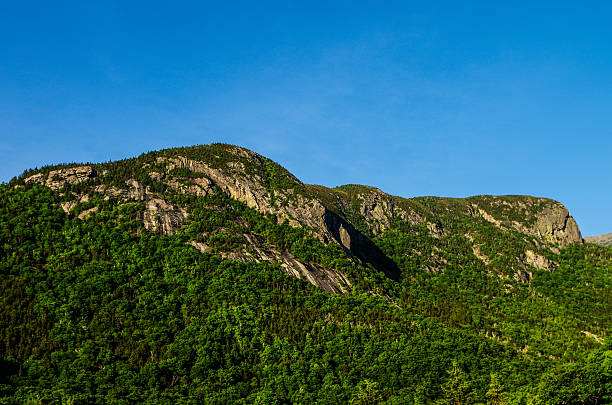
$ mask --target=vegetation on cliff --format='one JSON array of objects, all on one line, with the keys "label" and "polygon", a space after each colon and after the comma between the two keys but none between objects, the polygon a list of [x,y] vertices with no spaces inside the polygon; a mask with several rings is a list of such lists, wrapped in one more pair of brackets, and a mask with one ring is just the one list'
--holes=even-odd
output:
[{"label": "vegetation on cliff", "polygon": [[428,197],[404,200],[365,186],[345,186],[335,189],[305,185],[275,163],[252,152],[225,144],[154,152],[130,160],[94,165],[55,166],[29,172],[0,187],[0,361],[0,400],[9,403],[157,403],[606,403],[612,401],[612,349],[609,338],[612,327],[612,249],[582,242],[566,209],[552,200],[518,196],[451,199]]}]

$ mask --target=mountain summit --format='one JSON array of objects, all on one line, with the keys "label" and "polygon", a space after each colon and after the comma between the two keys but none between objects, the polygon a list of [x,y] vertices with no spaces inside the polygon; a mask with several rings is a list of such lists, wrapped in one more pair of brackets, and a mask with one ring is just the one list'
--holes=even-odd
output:
[{"label": "mountain summit", "polygon": [[[407,199],[389,195],[374,187],[349,185],[332,188],[304,184],[278,164],[252,151],[232,145],[211,145],[171,149],[144,154],[137,158],[105,164],[52,167],[22,176],[21,180],[27,184],[37,183],[62,192],[62,210],[81,219],[97,211],[96,199],[115,200],[119,203],[139,202],[143,209],[137,213],[146,230],[159,234],[173,234],[190,225],[192,216],[199,214],[192,203],[194,197],[210,197],[217,193],[242,203],[261,214],[273,216],[276,222],[303,229],[323,244],[338,244],[352,258],[368,264],[392,278],[401,277],[399,265],[381,250],[375,241],[388,233],[407,229],[431,240],[437,253],[423,261],[423,266],[434,273],[444,270],[445,245],[436,241],[453,236],[470,245],[473,254],[494,271],[524,281],[529,280],[529,267],[551,270],[555,265],[550,256],[571,243],[582,243],[580,231],[575,221],[561,203],[549,199],[524,196],[477,196],[464,199],[425,197]],[[283,270],[330,292],[347,292],[351,287],[350,277],[339,272],[296,257],[291,252],[268,243],[246,226],[239,229],[218,229],[197,234],[189,243],[205,253],[213,249],[223,257],[235,260],[281,262]],[[475,223],[497,236],[502,244],[510,235],[519,251],[510,256],[511,266],[503,269],[491,264],[492,259],[500,253],[480,249],[485,233],[476,228]],[[216,246],[213,242],[220,232],[237,241],[228,248]],[[416,255],[425,253],[414,250],[411,254]]]},{"label": "mountain summit", "polygon": [[609,336],[612,331],[612,249],[584,241],[576,222],[562,203],[545,198],[512,195],[459,198],[393,196],[371,186],[345,185],[333,188],[305,184],[275,162],[247,149],[223,143],[149,152],[135,158],[99,164],[65,164],[29,170],[0,187],[0,370],[0,402],[17,403],[378,403],[607,403],[612,389]]}]

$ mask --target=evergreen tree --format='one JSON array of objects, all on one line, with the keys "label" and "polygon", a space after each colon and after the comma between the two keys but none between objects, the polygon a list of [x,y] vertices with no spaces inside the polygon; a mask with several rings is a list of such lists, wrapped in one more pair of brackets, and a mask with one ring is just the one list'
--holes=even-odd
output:
[{"label": "evergreen tree", "polygon": [[377,383],[366,378],[357,385],[357,391],[354,395],[350,402],[353,405],[374,405],[382,403],[382,398],[379,391]]},{"label": "evergreen tree", "polygon": [[487,404],[492,405],[503,405],[507,404],[507,399],[505,394],[503,391],[503,387],[499,381],[497,374],[493,373],[491,377],[489,388],[486,394]]},{"label": "evergreen tree", "polygon": [[442,387],[443,393],[443,399],[438,403],[445,405],[469,405],[474,403],[473,393],[471,392],[468,378],[465,372],[459,367],[457,362],[453,361],[452,369],[448,370],[449,378],[446,383],[444,383]]}]

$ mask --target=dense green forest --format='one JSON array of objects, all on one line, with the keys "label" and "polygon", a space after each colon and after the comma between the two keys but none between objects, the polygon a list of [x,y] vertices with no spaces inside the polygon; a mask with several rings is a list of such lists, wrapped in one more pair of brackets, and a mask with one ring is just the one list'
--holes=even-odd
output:
[{"label": "dense green forest", "polygon": [[[387,229],[375,233],[367,219],[347,203],[341,220],[361,231],[369,249],[393,264],[395,274],[381,264],[333,241],[325,242],[311,229],[247,206],[213,183],[204,196],[178,192],[174,182],[156,180],[153,171],[166,172],[186,187],[207,174],[183,168],[168,168],[159,158],[181,154],[221,169],[238,160],[220,147],[158,151],[136,159],[95,166],[100,175],[52,188],[23,180],[33,175],[72,166],[55,166],[29,172],[0,187],[0,403],[180,403],[479,404],[552,404],[575,403],[603,404],[612,402],[612,296],[612,248],[577,242],[558,249],[529,235],[496,226],[481,218],[462,216],[465,203],[427,198],[405,203],[419,208],[423,222],[391,221]],[[257,176],[279,208],[316,195],[342,208],[334,193],[351,193],[355,188],[328,192],[302,184],[283,168],[264,158],[256,165],[247,157],[239,159],[249,176]],[[154,231],[145,227],[148,199],[106,194],[98,186],[123,187],[132,178],[187,212],[188,218],[173,232]],[[243,259],[256,256],[255,249],[268,249],[344,275],[350,280],[350,292],[333,295],[287,273],[281,261]],[[552,264],[550,269],[539,269],[520,261],[529,248]],[[61,207],[77,195],[88,195],[66,209]],[[519,271],[530,274],[526,279],[512,278]],[[479,258],[472,247],[476,245],[487,260]],[[428,227],[428,216],[441,231]]]}]

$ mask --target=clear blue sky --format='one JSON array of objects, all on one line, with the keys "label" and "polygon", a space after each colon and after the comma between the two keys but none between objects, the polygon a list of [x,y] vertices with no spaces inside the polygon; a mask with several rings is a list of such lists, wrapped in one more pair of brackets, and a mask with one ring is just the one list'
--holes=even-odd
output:
[{"label": "clear blue sky", "polygon": [[403,196],[435,195],[460,197],[478,194],[526,194],[555,198],[567,205],[586,235],[612,232],[612,2],[556,2],[518,5],[514,2],[422,2],[277,2],[18,2],[3,3],[0,21],[0,181],[7,181],[27,168],[62,162],[115,160],[166,147],[221,142],[243,145],[279,162],[305,182],[332,186],[349,183],[372,184],[390,193]]}]

